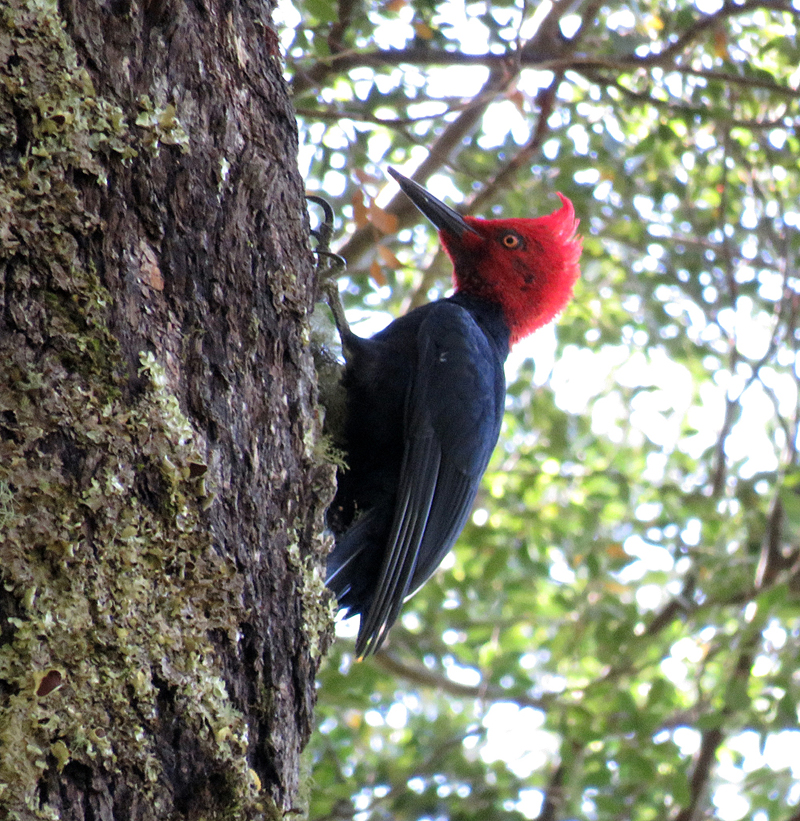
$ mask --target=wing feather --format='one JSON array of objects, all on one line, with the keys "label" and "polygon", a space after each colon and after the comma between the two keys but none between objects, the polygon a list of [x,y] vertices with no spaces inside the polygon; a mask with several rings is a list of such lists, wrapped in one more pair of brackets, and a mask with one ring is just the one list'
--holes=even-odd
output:
[{"label": "wing feather", "polygon": [[375,652],[381,645],[389,628],[396,618],[409,590],[435,491],[441,455],[432,435],[411,437],[405,450],[394,518],[378,583],[369,609],[360,624],[356,650],[359,657]]},{"label": "wing feather", "polygon": [[366,613],[362,614],[356,648],[359,657],[379,650],[405,599],[426,582],[455,542],[469,515],[480,481],[499,434],[504,392],[502,358],[467,310],[446,300],[432,308],[418,331],[416,368],[408,394],[404,421],[405,445],[391,530],[387,543],[375,592]]},{"label": "wing feather", "polygon": [[437,490],[429,516],[424,538],[420,546],[415,572],[407,595],[413,595],[433,574],[455,543],[469,517],[479,484],[473,477],[465,474],[451,464],[443,462],[437,485]]}]

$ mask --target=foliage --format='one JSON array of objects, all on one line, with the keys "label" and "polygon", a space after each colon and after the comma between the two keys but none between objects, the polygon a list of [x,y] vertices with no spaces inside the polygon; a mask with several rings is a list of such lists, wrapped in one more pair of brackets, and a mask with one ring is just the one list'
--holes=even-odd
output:
[{"label": "foliage", "polygon": [[342,286],[351,319],[367,317],[364,329],[446,292],[448,270],[431,231],[384,176],[390,163],[472,214],[518,216],[554,210],[556,190],[570,197],[583,224],[583,275],[574,301],[556,325],[511,359],[507,422],[470,523],[445,567],[410,603],[379,657],[354,665],[351,642],[341,637],[320,674],[319,728],[312,742],[315,819],[592,819],[797,818],[799,813],[800,502],[798,498],[798,255],[800,251],[797,4],[775,0],[636,2],[449,2],[445,0],[393,0],[381,3],[299,1],[285,8],[284,43],[302,129],[301,157],[310,187],[327,195],[349,234],[339,250],[351,263]]}]

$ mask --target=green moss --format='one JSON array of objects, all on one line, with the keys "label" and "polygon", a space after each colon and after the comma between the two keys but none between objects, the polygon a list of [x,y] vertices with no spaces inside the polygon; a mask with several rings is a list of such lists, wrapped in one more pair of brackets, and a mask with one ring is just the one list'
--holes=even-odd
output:
[{"label": "green moss", "polygon": [[338,468],[347,469],[346,452],[337,446],[334,442],[331,436],[324,434],[317,438],[315,451],[315,455],[318,460],[332,465]]}]

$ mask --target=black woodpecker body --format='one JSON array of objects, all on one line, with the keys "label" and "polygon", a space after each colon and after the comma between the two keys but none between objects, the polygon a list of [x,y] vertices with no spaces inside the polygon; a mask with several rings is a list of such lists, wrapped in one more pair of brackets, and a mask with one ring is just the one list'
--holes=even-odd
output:
[{"label": "black woodpecker body", "polygon": [[539,219],[485,220],[461,216],[412,181],[390,170],[412,202],[433,222],[454,265],[455,295],[414,309],[367,340],[340,326],[346,366],[343,381],[346,397],[345,449],[347,468],[339,471],[337,494],[328,514],[337,541],[327,563],[327,583],[348,615],[361,614],[356,654],[364,657],[380,648],[404,601],[428,580],[455,542],[468,517],[483,474],[498,438],[505,400],[504,364],[511,344],[552,319],[569,298],[577,272],[581,241],[574,236],[577,225],[571,203],[562,197],[562,209]]}]

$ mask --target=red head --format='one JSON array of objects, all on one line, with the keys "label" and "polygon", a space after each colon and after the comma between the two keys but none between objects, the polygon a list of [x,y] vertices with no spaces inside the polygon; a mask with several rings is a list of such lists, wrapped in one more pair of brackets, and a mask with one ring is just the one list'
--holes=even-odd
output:
[{"label": "red head", "polygon": [[389,169],[404,191],[439,230],[440,239],[454,266],[454,282],[456,289],[502,306],[513,344],[549,322],[566,306],[579,273],[578,263],[581,251],[581,238],[575,235],[578,224],[571,201],[559,193],[562,207],[544,217],[490,220],[461,216],[412,181]]}]

